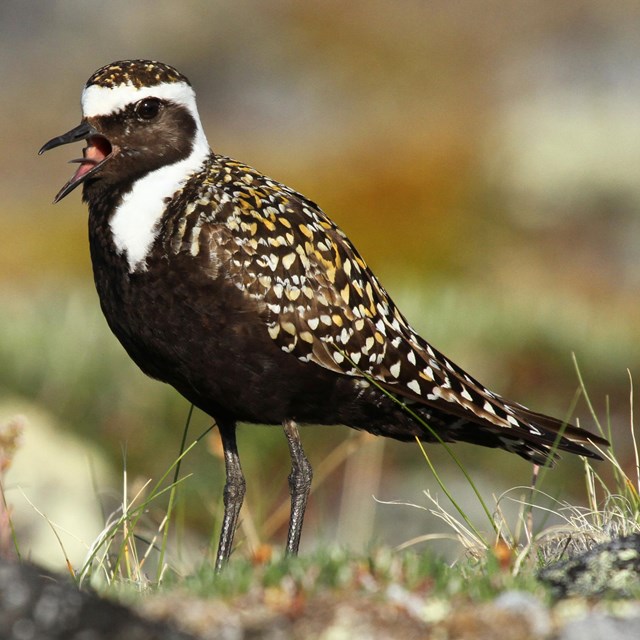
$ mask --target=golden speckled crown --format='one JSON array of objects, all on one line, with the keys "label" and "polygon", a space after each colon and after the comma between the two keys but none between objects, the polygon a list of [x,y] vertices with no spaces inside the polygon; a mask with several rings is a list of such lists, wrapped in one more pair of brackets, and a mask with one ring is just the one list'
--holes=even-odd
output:
[{"label": "golden speckled crown", "polygon": [[128,85],[138,88],[155,86],[160,84],[182,82],[190,85],[189,80],[173,67],[162,62],[147,60],[124,60],[114,62],[104,66],[93,73],[87,82],[86,87],[96,85],[107,88],[111,88],[123,85]]}]

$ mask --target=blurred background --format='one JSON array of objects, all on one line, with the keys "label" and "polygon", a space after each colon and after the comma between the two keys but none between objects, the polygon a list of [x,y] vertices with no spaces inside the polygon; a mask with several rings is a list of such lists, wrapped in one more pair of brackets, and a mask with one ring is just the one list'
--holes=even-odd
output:
[{"label": "blurred background", "polygon": [[[611,426],[623,461],[631,466],[629,374],[637,375],[640,353],[637,291],[640,283],[640,73],[639,4],[634,1],[575,0],[518,2],[338,0],[205,2],[196,0],[123,2],[3,0],[0,6],[1,135],[0,182],[0,439],[23,433],[3,484],[25,554],[57,567],[64,559],[52,530],[30,502],[56,524],[74,563],[78,563],[121,496],[125,465],[132,494],[148,478],[158,480],[176,457],[189,406],[171,388],[145,378],[130,362],[102,319],[93,285],[86,236],[87,215],[78,192],[52,207],[52,198],[74,170],[65,162],[78,154],[69,148],[36,157],[42,143],[78,124],[80,91],[89,74],[106,63],[123,58],[152,58],[172,64],[189,77],[198,94],[200,111],[213,149],[246,162],[314,199],[346,231],[415,327],[438,348],[495,391],[540,410],[595,428],[585,400],[577,398],[578,380],[572,358],[574,352],[597,412]],[[335,540],[359,548],[373,542],[396,544],[443,526],[423,510],[375,503],[374,498],[427,505],[422,491],[437,488],[417,446],[372,439],[340,427],[304,429],[303,439],[313,466],[327,470],[311,501],[303,541],[307,547]],[[239,446],[249,486],[243,527],[248,541],[282,542],[287,527],[272,514],[287,497],[288,454],[280,429],[241,427]],[[223,471],[215,432],[185,459],[180,518],[200,561],[220,515]],[[505,453],[459,445],[455,448],[487,497],[530,480],[531,465]],[[543,488],[568,500],[581,500],[582,464],[565,456]],[[207,416],[194,413],[189,441],[209,426]],[[444,452],[431,448],[440,471],[453,466]],[[470,492],[454,471],[449,482],[463,494]],[[159,520],[167,505],[160,500],[150,518]]]}]

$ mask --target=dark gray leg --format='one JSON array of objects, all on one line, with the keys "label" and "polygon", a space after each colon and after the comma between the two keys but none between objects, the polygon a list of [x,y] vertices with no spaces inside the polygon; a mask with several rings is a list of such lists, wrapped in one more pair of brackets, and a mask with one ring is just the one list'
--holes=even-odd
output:
[{"label": "dark gray leg", "polygon": [[235,532],[246,489],[246,482],[241,467],[236,442],[236,427],[235,422],[217,422],[221,437],[224,453],[226,472],[226,482],[223,495],[224,503],[224,514],[214,571],[220,572],[228,560],[231,552]]},{"label": "dark gray leg", "polygon": [[284,431],[288,442],[292,464],[292,468],[289,477],[289,482],[291,497],[291,511],[286,551],[287,555],[297,555],[306,505],[311,486],[313,470],[305,454],[301,444],[297,427],[293,420],[286,420],[283,424]]}]

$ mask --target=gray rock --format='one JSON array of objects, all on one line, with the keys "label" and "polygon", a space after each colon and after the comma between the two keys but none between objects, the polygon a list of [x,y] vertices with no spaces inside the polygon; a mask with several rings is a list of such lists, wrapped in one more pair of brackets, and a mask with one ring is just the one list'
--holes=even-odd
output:
[{"label": "gray rock", "polygon": [[504,592],[497,597],[494,602],[494,606],[512,613],[517,613],[525,617],[531,630],[538,636],[545,637],[551,632],[552,627],[552,623],[548,608],[537,598],[531,594],[526,592],[513,590]]},{"label": "gray rock", "polygon": [[581,619],[570,621],[559,631],[558,640],[636,640],[640,637],[640,612],[637,616],[629,617],[616,617],[598,612],[594,612]]},{"label": "gray rock", "polygon": [[0,640],[193,640],[193,636],[186,635],[168,626],[146,620],[124,606],[99,597],[93,593],[81,591],[68,579],[51,573],[31,564],[10,562],[0,558]]},{"label": "gray rock", "polygon": [[538,575],[540,580],[550,586],[555,597],[560,598],[571,596],[593,597],[605,595],[619,597],[628,597],[640,592],[640,533],[627,536],[596,545],[589,550],[543,568]]}]

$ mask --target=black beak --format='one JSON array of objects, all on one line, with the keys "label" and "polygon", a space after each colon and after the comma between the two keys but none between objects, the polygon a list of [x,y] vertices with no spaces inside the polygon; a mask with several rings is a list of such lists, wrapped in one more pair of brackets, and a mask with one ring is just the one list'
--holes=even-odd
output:
[{"label": "black beak", "polygon": [[111,154],[112,148],[108,140],[99,134],[97,130],[87,121],[83,121],[80,125],[60,136],[54,138],[47,142],[39,151],[39,155],[53,148],[63,145],[84,140],[88,140],[88,145],[83,151],[83,157],[69,161],[80,165],[71,179],[60,189],[53,202],[57,203],[97,170]]},{"label": "black beak", "polygon": [[92,125],[85,121],[76,127],[64,134],[56,137],[44,144],[39,151],[37,155],[41,155],[45,152],[56,147],[86,139],[97,134],[98,133]]}]

